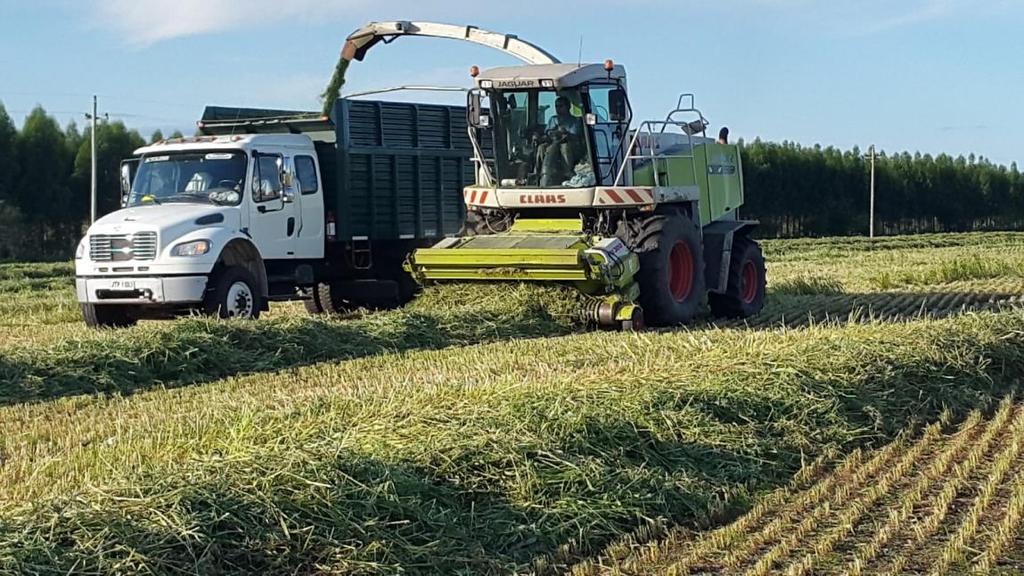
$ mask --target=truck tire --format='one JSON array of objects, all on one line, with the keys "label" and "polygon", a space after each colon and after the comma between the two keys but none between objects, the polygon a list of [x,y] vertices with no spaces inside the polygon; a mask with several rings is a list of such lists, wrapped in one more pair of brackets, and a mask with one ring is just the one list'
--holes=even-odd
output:
[{"label": "truck tire", "polygon": [[333,292],[329,283],[319,283],[310,290],[310,299],[305,301],[305,305],[307,312],[313,315],[327,314],[338,315],[344,314],[350,311],[353,307],[347,301],[343,300],[337,292]]},{"label": "truck tire", "polygon": [[650,250],[640,254],[640,269],[637,275],[640,287],[639,302],[644,311],[644,317],[648,325],[659,327],[680,325],[692,321],[703,309],[706,296],[702,239],[698,226],[686,216],[678,215],[664,218],[661,222],[661,231],[657,234],[655,246]]},{"label": "truck tire", "polygon": [[208,315],[223,319],[235,318],[255,320],[259,318],[262,305],[262,297],[259,292],[259,285],[250,272],[243,267],[230,267],[223,270],[214,280],[214,286],[212,290],[208,291],[204,303],[204,310]]},{"label": "truck tire", "polygon": [[86,325],[90,328],[124,328],[136,325],[138,321],[130,312],[128,308],[124,306],[112,305],[99,305],[82,303],[80,306]]},{"label": "truck tire", "polygon": [[766,268],[762,250],[756,241],[744,236],[734,238],[731,255],[727,291],[723,294],[709,294],[709,302],[713,316],[721,318],[747,318],[758,314],[763,309],[766,291]]},{"label": "truck tire", "polygon": [[415,298],[421,292],[421,287],[411,274],[403,270],[397,273],[394,279],[398,286],[398,307],[403,306]]}]

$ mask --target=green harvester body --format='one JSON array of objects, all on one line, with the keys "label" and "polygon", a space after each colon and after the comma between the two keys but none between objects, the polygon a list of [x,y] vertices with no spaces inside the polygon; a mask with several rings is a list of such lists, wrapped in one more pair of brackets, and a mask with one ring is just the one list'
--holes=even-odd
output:
[{"label": "green harvester body", "polygon": [[[737,210],[745,201],[739,147],[717,142],[703,135],[707,122],[696,108],[680,105],[663,121],[650,121],[630,130],[624,70],[591,65],[548,65],[496,70],[493,79],[477,78],[481,90],[470,93],[470,131],[478,155],[478,181],[464,191],[468,212],[481,223],[461,237],[449,238],[430,248],[415,251],[406,267],[421,284],[440,282],[557,282],[575,287],[594,303],[585,312],[596,325],[623,327],[642,320],[637,302],[641,290],[637,278],[641,263],[642,232],[631,232],[630,222],[648,222],[663,215],[686,214],[703,232],[724,221],[729,235],[752,223],[737,220]],[[583,131],[580,137],[589,154],[575,166],[575,174],[565,172],[555,180],[544,174],[523,177],[524,172],[540,172],[545,149],[538,153],[521,142],[507,143],[524,131],[522,124],[542,127],[557,122],[542,102],[554,103],[556,97],[572,100],[572,114]],[[493,159],[486,156],[479,141],[493,136]],[[726,290],[719,270],[712,271],[716,283],[708,291]],[[549,143],[546,154],[558,154],[573,147]],[[599,106],[593,103],[595,92],[615,92]],[[482,114],[481,97],[490,99],[489,115]],[[725,241],[712,249],[728,251],[730,247]],[[698,119],[687,121],[679,118],[687,112]],[[712,257],[711,265],[721,265],[721,257]],[[515,131],[505,124],[519,123]]]}]

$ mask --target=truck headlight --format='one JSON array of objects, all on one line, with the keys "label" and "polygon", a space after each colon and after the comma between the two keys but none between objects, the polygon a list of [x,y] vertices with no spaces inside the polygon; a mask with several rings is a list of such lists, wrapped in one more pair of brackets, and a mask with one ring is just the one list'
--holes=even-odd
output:
[{"label": "truck headlight", "polygon": [[210,242],[207,240],[200,240],[196,241],[188,242],[174,246],[171,251],[171,256],[180,257],[192,257],[204,255],[208,253],[210,249]]},{"label": "truck headlight", "polygon": [[75,257],[76,260],[80,260],[84,257],[86,245],[84,238],[78,245],[76,250]]}]

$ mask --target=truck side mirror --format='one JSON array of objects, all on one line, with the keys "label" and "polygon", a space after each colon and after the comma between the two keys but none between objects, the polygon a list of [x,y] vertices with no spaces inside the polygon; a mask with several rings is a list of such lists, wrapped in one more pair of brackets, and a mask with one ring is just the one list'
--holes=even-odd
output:
[{"label": "truck side mirror", "polygon": [[139,159],[136,158],[132,159],[123,160],[120,165],[120,178],[121,200],[121,207],[126,207],[131,191],[135,175],[137,171],[139,163]]},{"label": "truck side mirror", "polygon": [[610,119],[614,122],[625,122],[628,118],[629,114],[628,109],[628,98],[625,90],[621,88],[617,88],[609,92],[609,109]]},{"label": "truck side mirror", "polygon": [[294,187],[295,181],[294,174],[286,169],[281,172],[280,176],[282,185],[282,193],[281,200],[286,204],[294,202],[296,194]]}]

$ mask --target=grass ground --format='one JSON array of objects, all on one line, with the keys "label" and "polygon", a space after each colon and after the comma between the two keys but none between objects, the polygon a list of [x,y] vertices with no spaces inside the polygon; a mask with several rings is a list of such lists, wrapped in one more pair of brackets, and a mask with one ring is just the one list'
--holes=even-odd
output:
[{"label": "grass ground", "polygon": [[[767,314],[755,322],[648,334],[577,333],[565,299],[549,292],[545,307],[527,286],[479,302],[460,291],[438,290],[407,310],[334,320],[300,318],[295,306],[279,307],[257,324],[213,323],[197,319],[144,325],[120,332],[90,332],[79,326],[67,266],[0,265],[0,522],[0,572],[273,572],[395,573],[559,571],[588,557],[620,560],[632,553],[601,554],[605,547],[633,533],[645,542],[678,525],[674,540],[775,501],[782,503],[830,477],[830,455],[854,452],[853,460],[875,461],[875,446],[891,458],[860,474],[848,493],[863,500],[857,486],[873,484],[872,505],[901,511],[895,494],[931,494],[917,477],[941,478],[948,470],[925,472],[959,436],[949,432],[968,412],[992,407],[1024,375],[1024,313],[1020,309],[1024,235],[994,234],[858,241],[772,242],[767,245],[773,289]],[[807,549],[802,539],[775,552],[768,571],[818,551],[830,568],[845,551],[837,518],[865,532],[854,508],[803,517],[793,507],[786,519],[833,548]],[[1008,526],[993,543],[993,562],[1018,555],[1006,480],[987,499],[1005,510]],[[974,439],[944,457],[955,467],[974,451]],[[1011,437],[1004,426],[990,442],[997,447]],[[778,519],[773,508],[760,512],[766,525]],[[761,496],[792,481],[784,496]],[[757,550],[779,548],[766,536]],[[947,561],[956,567],[964,561],[955,550]],[[751,535],[764,526],[748,520]]]},{"label": "grass ground", "polygon": [[679,529],[658,543],[631,548],[624,542],[614,548],[617,557],[576,567],[575,574],[851,574],[1019,574],[1022,569],[1024,502],[1024,404],[1015,403],[1011,395],[991,417],[975,411],[956,429],[944,418],[917,435],[909,433],[875,453],[856,452],[828,474],[821,465],[810,466],[800,473],[791,485],[764,498],[754,509],[730,525],[700,536]]}]

